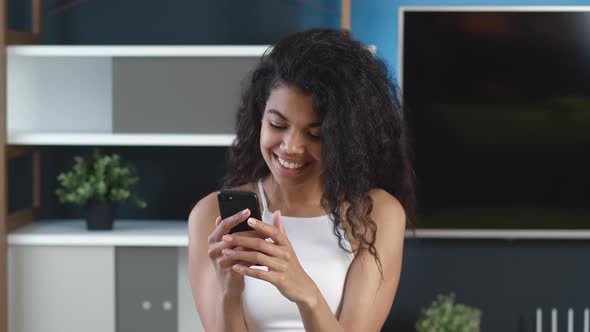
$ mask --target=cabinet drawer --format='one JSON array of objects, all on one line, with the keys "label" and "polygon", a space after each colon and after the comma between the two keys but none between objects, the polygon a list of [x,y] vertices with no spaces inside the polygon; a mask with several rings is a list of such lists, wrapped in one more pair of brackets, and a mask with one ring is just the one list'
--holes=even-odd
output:
[{"label": "cabinet drawer", "polygon": [[133,332],[137,331],[152,332],[177,331],[177,263],[178,259],[177,248],[133,247],[117,247],[116,252],[116,320],[117,332]]}]

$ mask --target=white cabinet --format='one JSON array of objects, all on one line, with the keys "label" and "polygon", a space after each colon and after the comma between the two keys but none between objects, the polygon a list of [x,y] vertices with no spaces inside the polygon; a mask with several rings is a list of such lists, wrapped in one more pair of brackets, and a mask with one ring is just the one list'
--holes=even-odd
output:
[{"label": "white cabinet", "polygon": [[106,246],[86,246],[82,247],[62,246],[30,246],[8,245],[8,302],[9,332],[46,332],[50,331],[71,332],[85,331],[90,332],[102,332],[115,331],[115,287],[114,248]]},{"label": "white cabinet", "polygon": [[9,332],[74,332],[82,331],[97,332],[158,331],[199,332],[204,331],[195,307],[188,278],[187,237],[187,226],[185,221],[136,221],[116,220],[113,231],[97,232],[87,232],[82,220],[62,220],[35,222],[13,232],[8,235]]}]

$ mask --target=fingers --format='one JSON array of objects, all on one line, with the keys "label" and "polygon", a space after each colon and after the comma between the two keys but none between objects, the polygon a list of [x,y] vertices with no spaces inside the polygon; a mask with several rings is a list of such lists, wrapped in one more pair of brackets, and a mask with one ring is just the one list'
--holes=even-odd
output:
[{"label": "fingers", "polygon": [[[248,251],[249,249],[238,246],[235,246],[235,244],[222,241],[220,237],[224,235],[223,233],[225,229],[230,229],[236,220],[239,222],[246,218],[249,213],[248,209],[245,216],[239,213],[228,218],[223,221],[220,216],[215,219],[216,228],[209,238],[208,255],[210,259],[218,261],[219,264],[225,266],[230,266],[236,262],[236,260],[229,257],[225,257],[222,253],[222,250],[228,248],[232,248],[236,250],[243,250]],[[252,231],[238,232],[242,237],[255,238],[264,239],[266,236],[254,230]],[[223,224],[225,221],[227,228]]]},{"label": "fingers", "polygon": [[[276,227],[276,224],[274,225],[267,224],[253,218],[249,218],[248,223],[252,228],[262,234],[263,234],[272,239],[275,244],[282,245],[286,245],[289,243],[288,239],[286,235],[282,229],[282,225],[279,220],[279,225],[280,229]],[[280,212],[279,214],[280,218]],[[274,214],[273,217],[274,220]]]},{"label": "fingers", "polygon": [[248,237],[265,239],[269,237],[255,230],[250,230],[252,231],[244,231],[233,233],[233,235],[236,235]]},{"label": "fingers", "polygon": [[230,243],[220,242],[210,246],[208,253],[211,260],[215,260],[220,267],[229,267],[235,264],[249,265],[248,261],[240,261],[238,257],[234,257],[231,255],[223,254],[224,250],[239,251],[246,250],[241,247],[232,247]]},{"label": "fingers", "polygon": [[254,238],[238,236],[234,234],[222,236],[222,240],[226,243],[228,243],[232,246],[238,246],[242,247],[246,250],[253,251],[258,251],[270,256],[280,258],[285,258],[284,251],[280,247],[275,244],[269,242],[260,238]]},{"label": "fingers", "polygon": [[224,232],[226,234],[235,226],[247,219],[247,218],[250,214],[250,210],[249,209],[245,209],[223,220],[222,219],[221,225]]},{"label": "fingers", "polygon": [[210,245],[208,249],[208,254],[211,259],[215,259],[217,257],[222,255],[222,251],[225,249],[231,249],[236,250],[249,251],[249,249],[241,247],[242,246],[235,246],[231,243],[225,242],[226,241],[222,241]]},{"label": "fingers", "polygon": [[226,248],[230,248],[234,246],[233,245],[229,243],[225,242],[221,241],[223,242],[219,242],[211,244],[210,243],[208,250],[208,254],[211,259],[215,259],[217,256],[221,255],[221,251]]},{"label": "fingers", "polygon": [[250,215],[250,209],[246,209],[233,215],[227,218],[222,220],[218,223],[216,218],[216,227],[212,234],[211,234],[209,238],[209,242],[216,242],[220,241],[221,237],[229,232],[229,230],[238,224],[242,222]]},{"label": "fingers", "polygon": [[[278,260],[273,257],[271,257],[258,251],[246,251],[226,248],[222,250],[222,254],[227,257],[230,257],[235,260],[250,263],[249,265],[257,264],[265,266],[274,271],[278,270],[283,272],[284,268],[282,263]],[[239,263],[243,265],[245,264]]]},{"label": "fingers", "polygon": [[273,224],[281,233],[286,234],[283,225],[281,221],[281,214],[280,210],[276,210],[273,214],[272,216]]},{"label": "fingers", "polygon": [[259,269],[255,269],[239,264],[237,264],[232,267],[234,271],[235,271],[243,275],[246,275],[255,278],[259,279],[264,280],[274,285],[277,278],[277,274],[272,271],[267,271]]}]

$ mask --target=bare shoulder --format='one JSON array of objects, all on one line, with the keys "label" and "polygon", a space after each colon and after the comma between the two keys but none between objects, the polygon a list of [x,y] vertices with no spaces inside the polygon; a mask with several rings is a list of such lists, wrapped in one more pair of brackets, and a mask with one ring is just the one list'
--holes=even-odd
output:
[{"label": "bare shoulder", "polygon": [[[406,217],[405,212],[400,202],[392,195],[383,189],[375,188],[367,192],[372,201],[372,210],[370,216],[377,226],[378,231],[377,240],[381,238],[388,239],[392,235],[399,234],[400,236],[405,235],[406,223]],[[354,251],[361,245],[355,237],[350,236],[350,226],[344,223],[344,227],[349,236],[348,237],[350,243]],[[371,242],[371,233],[365,233],[366,241]],[[348,205],[343,205],[342,209],[344,210]]]},{"label": "bare shoulder", "polygon": [[373,202],[372,219],[377,223],[378,227],[382,225],[386,227],[392,226],[396,228],[401,227],[405,229],[406,221],[406,217],[404,209],[398,199],[383,189],[376,188],[369,191],[369,195]]},{"label": "bare shoulder", "polygon": [[208,210],[212,208],[216,208],[218,207],[217,202],[217,192],[211,192],[211,193],[204,197],[196,203],[194,207],[193,206],[193,211],[198,210]]},{"label": "bare shoulder", "polygon": [[219,210],[217,200],[217,192],[212,192],[197,202],[193,208],[188,218],[189,228],[189,236],[194,236],[198,235],[202,236],[205,234],[210,234],[215,227],[215,220],[219,214]]}]

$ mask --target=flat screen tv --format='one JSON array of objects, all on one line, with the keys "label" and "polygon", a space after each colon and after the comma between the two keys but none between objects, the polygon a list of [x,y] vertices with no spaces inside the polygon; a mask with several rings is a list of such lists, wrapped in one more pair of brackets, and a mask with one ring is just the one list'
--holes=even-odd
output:
[{"label": "flat screen tv", "polygon": [[590,229],[590,7],[471,7],[421,8],[400,8],[400,57],[399,80],[413,138],[415,168],[418,184],[418,228],[519,229]]}]

